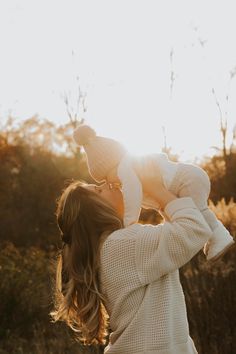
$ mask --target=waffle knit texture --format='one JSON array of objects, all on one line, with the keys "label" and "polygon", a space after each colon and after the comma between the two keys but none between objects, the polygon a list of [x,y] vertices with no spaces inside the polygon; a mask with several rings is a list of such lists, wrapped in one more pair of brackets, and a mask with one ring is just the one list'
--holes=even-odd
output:
[{"label": "waffle knit texture", "polygon": [[105,297],[104,304],[109,315],[111,333],[109,339],[109,343],[105,349],[104,354],[193,354],[197,352],[193,342],[189,335],[189,330],[185,300],[179,277],[178,269],[190,260],[202,247],[211,234],[210,229],[197,207],[190,197],[177,198],[166,205],[165,212],[170,221],[155,226],[149,225],[133,224],[126,228],[118,230],[110,234],[103,244],[101,250],[100,282],[101,290]]}]

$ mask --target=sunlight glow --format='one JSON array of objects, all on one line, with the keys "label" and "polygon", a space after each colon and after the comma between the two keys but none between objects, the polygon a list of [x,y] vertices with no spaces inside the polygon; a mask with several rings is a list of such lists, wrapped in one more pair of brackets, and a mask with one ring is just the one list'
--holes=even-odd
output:
[{"label": "sunlight glow", "polygon": [[[164,144],[163,126],[165,130],[167,145],[184,160],[192,159],[196,156],[209,155],[216,151],[210,147],[222,145],[219,129],[220,116],[212,91],[214,87],[224,115],[228,111],[229,144],[231,140],[231,133],[236,121],[235,79],[230,80],[230,75],[236,67],[236,48],[233,41],[236,30],[236,23],[234,17],[234,1],[223,2],[183,0],[178,1],[168,0],[164,2],[124,0],[114,1],[103,0],[97,1],[65,0],[59,1],[14,0],[0,2],[0,39],[1,43],[0,76],[0,116],[5,116],[10,113],[20,119],[25,119],[37,113],[40,117],[47,118],[59,124],[67,122],[68,118],[62,97],[65,93],[69,95],[72,106],[76,106],[78,77],[81,88],[86,94],[86,112],[80,112],[80,116],[95,128],[98,134],[121,140],[133,154],[141,154],[160,151]],[[171,71],[173,80],[172,95],[171,94]],[[230,98],[227,106],[226,97],[228,93]]]}]

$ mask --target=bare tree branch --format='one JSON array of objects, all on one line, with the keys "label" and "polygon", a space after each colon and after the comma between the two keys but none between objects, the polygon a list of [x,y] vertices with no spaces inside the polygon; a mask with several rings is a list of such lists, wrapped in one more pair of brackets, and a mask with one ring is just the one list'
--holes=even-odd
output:
[{"label": "bare tree branch", "polygon": [[173,56],[174,52],[173,48],[171,48],[170,55],[170,63],[171,67],[170,78],[170,100],[172,97],[173,91],[173,87],[175,79],[175,75],[173,69]]},{"label": "bare tree branch", "polygon": [[73,105],[70,90],[67,94],[65,91],[62,97],[66,107],[66,111],[70,121],[73,127],[75,128],[79,125],[77,124],[82,124],[84,121],[84,119],[79,117],[81,116],[80,112],[82,107],[82,112],[85,113],[87,109],[85,105],[86,93],[83,93],[80,86],[79,81],[79,76],[76,77],[77,86],[77,90],[75,107],[73,107]]},{"label": "bare tree branch", "polygon": [[223,154],[226,164],[227,162],[227,155],[226,144],[227,126],[227,118],[223,123],[223,117],[221,108],[218,100],[216,96],[215,90],[216,89],[212,88],[212,92],[215,98],[216,104],[218,107],[220,115],[220,129],[222,136],[223,150]]}]

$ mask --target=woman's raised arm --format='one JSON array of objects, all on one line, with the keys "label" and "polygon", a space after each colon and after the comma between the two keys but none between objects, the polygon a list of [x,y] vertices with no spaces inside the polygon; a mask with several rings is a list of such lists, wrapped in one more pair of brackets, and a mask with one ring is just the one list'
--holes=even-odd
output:
[{"label": "woman's raised arm", "polygon": [[[211,237],[212,232],[202,215],[193,201],[190,197],[180,198],[175,198],[171,200],[172,197],[167,192],[163,191],[163,206],[165,205],[164,211],[167,215],[170,221],[157,225],[146,225],[136,224],[136,228],[137,235],[135,247],[135,260],[139,276],[142,284],[148,284],[171,272],[175,271],[189,261],[197,252],[201,250],[206,241]],[[169,200],[168,204],[164,204]]]}]

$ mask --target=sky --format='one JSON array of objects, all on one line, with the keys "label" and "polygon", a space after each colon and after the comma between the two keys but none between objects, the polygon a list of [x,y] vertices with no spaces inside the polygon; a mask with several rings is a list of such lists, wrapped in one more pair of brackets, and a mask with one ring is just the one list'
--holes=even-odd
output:
[{"label": "sky", "polygon": [[228,120],[228,145],[232,140],[232,132],[236,122],[236,27],[234,1],[188,0],[74,0],[18,0],[0,0],[0,119],[3,120],[10,114],[20,120],[26,119],[36,114],[41,118],[51,120],[57,124],[63,124],[69,121],[63,96],[67,95],[73,112],[77,112],[78,84],[83,95],[86,112],[80,104],[78,115],[94,128],[97,134],[120,140],[134,155],[160,151],[164,144],[164,135],[167,145],[185,161],[200,159],[203,155],[212,156],[216,151],[213,146],[221,147],[220,122],[219,103],[223,118]]}]

